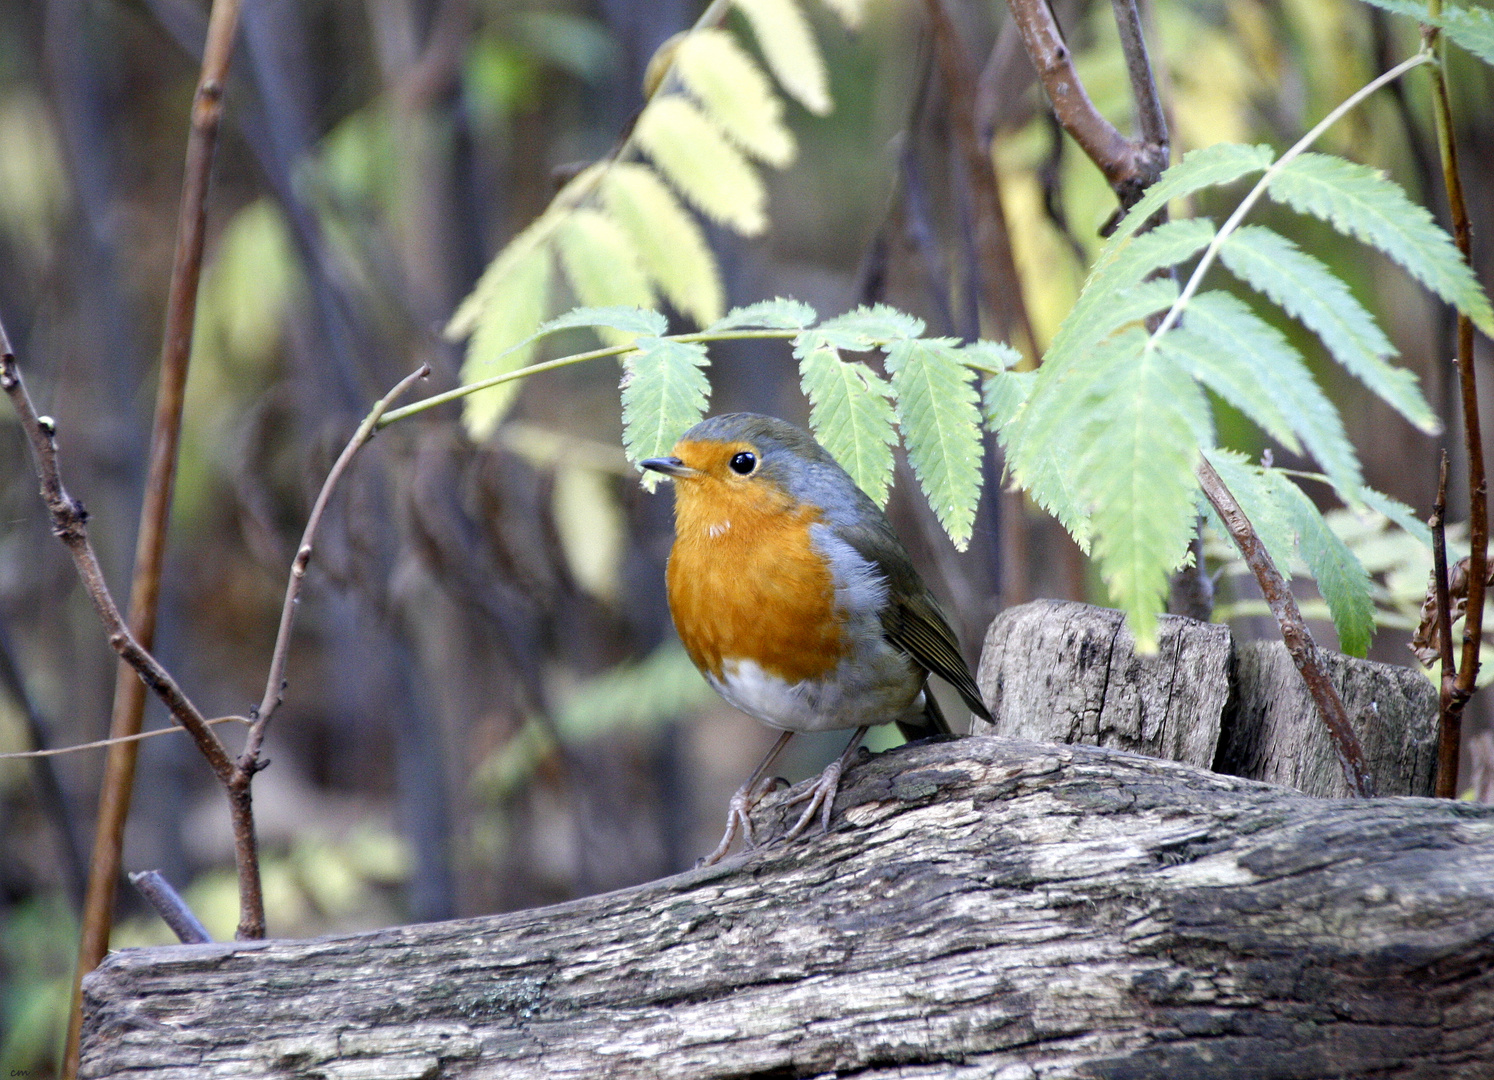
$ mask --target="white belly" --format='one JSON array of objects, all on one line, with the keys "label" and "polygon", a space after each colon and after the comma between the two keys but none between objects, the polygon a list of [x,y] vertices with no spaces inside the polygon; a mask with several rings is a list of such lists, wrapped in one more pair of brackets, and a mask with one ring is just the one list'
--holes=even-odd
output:
[{"label": "white belly", "polygon": [[920,677],[903,656],[887,646],[870,663],[843,661],[834,676],[792,684],[765,671],[751,660],[725,660],[721,678],[707,676],[713,687],[731,704],[775,729],[803,732],[846,729],[918,719],[923,711],[924,701]]}]

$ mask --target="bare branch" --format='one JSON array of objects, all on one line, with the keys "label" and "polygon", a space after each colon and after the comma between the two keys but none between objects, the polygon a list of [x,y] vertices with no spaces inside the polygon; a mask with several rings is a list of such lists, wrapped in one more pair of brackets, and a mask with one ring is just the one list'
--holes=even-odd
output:
[{"label": "bare branch", "polygon": [[1111,0],[1137,112],[1137,124],[1141,139],[1151,152],[1160,147],[1162,163],[1166,163],[1169,138],[1166,120],[1144,37],[1142,24],[1136,0]]},{"label": "bare branch", "polygon": [[1317,647],[1289,587],[1278,571],[1245,513],[1208,460],[1200,457],[1197,474],[1203,490],[1218,513],[1259,583],[1263,594],[1281,629],[1284,641],[1326,725],[1349,788],[1360,797],[1373,797],[1374,785],[1364,753],[1350,723],[1344,703],[1317,659]]},{"label": "bare branch", "polygon": [[129,879],[139,892],[146,898],[183,944],[199,944],[212,942],[211,936],[183,899],[158,870],[129,873]]},{"label": "bare branch", "polygon": [[1450,592],[1445,533],[1445,520],[1448,473],[1448,453],[1444,450],[1441,456],[1438,488],[1433,515],[1429,522],[1432,535],[1434,564],[1431,590],[1435,598],[1433,615],[1441,662],[1439,686],[1439,753],[1435,795],[1445,798],[1455,797],[1460,745],[1461,710],[1453,707],[1457,675],[1452,638]]}]

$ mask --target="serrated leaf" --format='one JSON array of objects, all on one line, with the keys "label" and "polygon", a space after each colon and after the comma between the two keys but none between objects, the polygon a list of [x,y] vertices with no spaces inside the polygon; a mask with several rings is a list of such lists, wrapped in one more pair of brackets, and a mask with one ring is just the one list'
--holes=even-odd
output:
[{"label": "serrated leaf", "polygon": [[[653,292],[638,262],[634,248],[620,226],[600,210],[582,206],[564,217],[556,232],[556,244],[562,265],[576,295],[583,305],[598,309],[612,307],[633,309],[651,307],[654,302]],[[625,344],[634,333],[609,327],[597,331],[607,344]]]},{"label": "serrated leaf", "polygon": [[972,372],[960,362],[958,344],[950,339],[919,339],[896,341],[888,351],[886,360],[910,464],[938,518],[958,550],[968,547],[981,488],[983,450],[977,392],[970,381]]},{"label": "serrated leaf", "polygon": [[639,163],[621,162],[613,165],[602,181],[602,196],[606,207],[630,237],[641,264],[673,306],[703,327],[720,317],[725,299],[718,266],[699,226],[653,170]]},{"label": "serrated leaf", "polygon": [[832,108],[826,71],[820,50],[806,16],[795,0],[735,0],[735,5],[747,18],[769,68],[787,93],[812,113],[825,116]]},{"label": "serrated leaf", "polygon": [[[706,409],[710,386],[703,369],[709,362],[704,345],[661,338],[639,338],[634,344],[638,351],[624,356],[621,390],[624,447],[630,462],[667,454],[685,431],[700,420]],[[650,477],[657,474],[644,474],[643,484],[651,489]]]},{"label": "serrated leaf", "polygon": [[574,328],[607,327],[635,334],[658,336],[664,334],[667,329],[667,321],[661,313],[652,309],[622,306],[578,307],[544,323],[537,332],[537,336]]},{"label": "serrated leaf", "polygon": [[657,97],[642,111],[634,131],[638,143],[677,189],[708,217],[745,235],[759,235],[766,227],[766,192],[755,168],[734,148],[700,110],[679,94]]},{"label": "serrated leaf", "polygon": [[810,425],[817,439],[878,507],[885,507],[893,473],[892,445],[896,442],[895,414],[889,399],[893,388],[863,363],[843,361],[833,348],[819,347],[799,352],[802,390],[811,401]]},{"label": "serrated leaf", "polygon": [[[533,333],[548,309],[554,263],[547,245],[527,245],[520,255],[507,263],[503,277],[483,290],[484,303],[473,312],[474,323],[461,373],[463,383],[479,382],[529,365],[534,351]],[[467,395],[463,407],[463,422],[470,436],[477,441],[487,439],[512,402],[520,384],[518,380]]]},{"label": "serrated leaf", "polygon": [[737,329],[802,329],[813,324],[818,316],[815,310],[807,304],[796,300],[779,297],[772,300],[759,302],[732,310],[707,328],[708,334]]},{"label": "serrated leaf", "polygon": [[783,105],[765,74],[727,31],[704,27],[688,35],[676,53],[675,70],[685,87],[698,99],[707,114],[738,147],[757,158],[779,168],[787,167],[796,157],[797,146],[793,136],[783,122]]},{"label": "serrated leaf", "polygon": [[1094,385],[1086,403],[1089,416],[1073,468],[1082,499],[1090,505],[1094,555],[1112,598],[1125,610],[1140,652],[1155,651],[1157,618],[1164,608],[1170,574],[1184,561],[1195,526],[1194,469],[1199,450],[1195,417],[1206,405],[1196,384],[1158,351],[1145,349],[1146,331],[1135,327],[1118,336],[1124,340],[1111,356],[1130,362],[1111,362]]},{"label": "serrated leaf", "polygon": [[1340,493],[1340,498],[1352,506],[1356,500],[1385,517],[1429,548],[1432,542],[1431,532],[1427,522],[1420,518],[1411,507],[1392,497],[1367,486],[1362,485],[1351,493]]},{"label": "serrated leaf", "polygon": [[442,332],[448,341],[458,341],[468,337],[475,329],[482,310],[492,299],[506,288],[506,281],[518,266],[531,256],[535,249],[547,240],[554,222],[550,215],[543,215],[514,237],[490,262],[469,295],[459,305]]},{"label": "serrated leaf", "polygon": [[1129,286],[1092,277],[1056,333],[1045,355],[1042,370],[1066,370],[1071,357],[1081,356],[1098,342],[1124,328],[1171,306],[1180,292],[1177,283],[1169,276]]},{"label": "serrated leaf", "polygon": [[863,306],[825,321],[814,332],[829,346],[850,351],[864,351],[885,346],[893,342],[919,337],[926,327],[922,320],[883,303]]},{"label": "serrated leaf", "polygon": [[1267,189],[1272,198],[1325,221],[1338,230],[1382,251],[1438,296],[1462,311],[1487,335],[1494,336],[1494,309],[1458,250],[1425,208],[1410,200],[1400,187],[1375,170],[1334,156],[1306,153],[1287,164],[1271,181]]},{"label": "serrated leaf", "polygon": [[1473,8],[1449,5],[1443,7],[1441,15],[1434,18],[1429,13],[1427,3],[1413,0],[1364,0],[1368,3],[1387,11],[1408,16],[1422,24],[1439,26],[1448,37],[1486,63],[1494,65],[1494,13],[1486,8]]},{"label": "serrated leaf", "polygon": [[1289,500],[1300,551],[1331,611],[1341,651],[1349,655],[1362,657],[1366,655],[1374,633],[1374,609],[1369,576],[1355,555],[1332,530],[1309,498],[1287,478],[1276,473],[1278,489]]},{"label": "serrated leaf", "polygon": [[1194,296],[1185,318],[1187,329],[1206,338],[1216,349],[1230,356],[1231,360],[1255,366],[1264,385],[1274,396],[1280,411],[1325,472],[1347,488],[1355,488],[1363,481],[1356,453],[1346,437],[1338,412],[1316,383],[1299,355],[1282,334],[1260,318],[1243,302],[1227,293],[1212,291]]},{"label": "serrated leaf", "polygon": [[988,372],[1013,369],[1025,358],[1019,349],[1004,343],[982,340],[978,340],[965,345],[962,350],[965,363],[979,370]]},{"label": "serrated leaf", "polygon": [[1269,146],[1222,143],[1190,151],[1176,164],[1167,169],[1132,208],[1116,229],[1112,239],[1129,236],[1173,199],[1180,198],[1207,187],[1227,184],[1251,174],[1264,171],[1274,160],[1275,154]]},{"label": "serrated leaf", "polygon": [[1261,292],[1318,335],[1340,364],[1422,431],[1432,434],[1440,431],[1440,423],[1423,396],[1414,373],[1385,362],[1395,351],[1372,317],[1344,283],[1327,266],[1275,232],[1262,226],[1246,226],[1233,233],[1221,247],[1220,259],[1240,279]]},{"label": "serrated leaf", "polygon": [[1276,403],[1279,392],[1264,379],[1262,369],[1249,358],[1230,350],[1219,348],[1215,341],[1184,326],[1173,329],[1162,337],[1158,346],[1170,360],[1244,414],[1290,451],[1300,454],[1301,446],[1289,422]]},{"label": "serrated leaf", "polygon": [[984,416],[988,429],[998,433],[1013,421],[1028,399],[1039,374],[1035,371],[1007,371],[987,377],[983,383],[982,401]]},{"label": "serrated leaf", "polygon": [[[1207,449],[1204,453],[1242,509],[1283,578],[1290,581],[1296,548],[1295,510],[1292,504],[1282,498],[1274,481],[1264,480],[1261,467],[1250,464],[1243,455],[1220,449]],[[1220,521],[1219,527],[1224,537],[1230,535]]]}]

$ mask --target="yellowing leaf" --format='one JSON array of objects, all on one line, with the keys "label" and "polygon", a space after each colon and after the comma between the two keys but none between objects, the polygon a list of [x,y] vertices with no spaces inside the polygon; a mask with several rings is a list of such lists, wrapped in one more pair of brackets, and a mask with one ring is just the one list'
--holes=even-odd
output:
[{"label": "yellowing leaf", "polygon": [[602,196],[607,209],[630,237],[642,265],[672,305],[704,327],[720,318],[725,303],[718,267],[699,226],[653,170],[637,163],[617,163],[603,181]]},{"label": "yellowing leaf", "polygon": [[[552,256],[546,244],[527,244],[506,261],[504,277],[488,282],[492,267],[463,309],[480,296],[483,302],[472,310],[473,328],[461,374],[463,383],[476,382],[516,370],[529,364],[536,345],[528,339],[547,313],[553,270]],[[513,381],[465,397],[463,420],[470,435],[477,441],[488,437],[512,402],[519,383]],[[512,244],[499,259],[504,260],[514,248]]]},{"label": "yellowing leaf", "polygon": [[735,4],[749,20],[767,64],[786,92],[815,114],[825,116],[832,108],[824,62],[812,30],[804,13],[795,0],[735,0]]},{"label": "yellowing leaf", "polygon": [[745,235],[759,235],[766,227],[766,192],[756,171],[697,108],[681,95],[670,95],[651,102],[640,115],[635,132],[639,144],[678,189],[707,216]]},{"label": "yellowing leaf", "polygon": [[552,504],[556,526],[571,574],[582,588],[599,599],[612,603],[618,596],[620,563],[624,545],[625,526],[614,488],[608,476],[591,468],[564,466],[556,470]]},{"label": "yellowing leaf", "polygon": [[761,160],[782,169],[796,157],[797,147],[793,137],[782,121],[783,105],[764,73],[729,33],[708,27],[692,34],[677,48],[676,70],[685,87],[700,101],[709,117],[743,150]]},{"label": "yellowing leaf", "polygon": [[[647,308],[654,304],[654,295],[628,237],[614,220],[601,211],[590,207],[573,210],[557,228],[556,241],[563,268],[579,300],[589,307],[605,308],[613,306]],[[634,334],[599,326],[595,332],[609,344],[622,344],[633,339]]]},{"label": "yellowing leaf", "polygon": [[824,0],[825,6],[831,10],[848,29],[858,29],[864,21],[866,0]]}]

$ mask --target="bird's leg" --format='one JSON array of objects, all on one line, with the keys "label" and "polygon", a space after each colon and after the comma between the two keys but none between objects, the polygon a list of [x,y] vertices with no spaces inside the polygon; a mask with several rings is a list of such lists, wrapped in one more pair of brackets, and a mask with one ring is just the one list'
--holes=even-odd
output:
[{"label": "bird's leg", "polygon": [[818,810],[821,819],[822,829],[828,833],[831,814],[841,777],[868,731],[869,726],[862,726],[857,729],[842,755],[828,766],[809,789],[785,801],[785,806],[792,806],[804,801],[809,804],[797,822],[786,835],[785,839],[792,842],[808,828]]},{"label": "bird's leg", "polygon": [[776,786],[777,778],[765,776],[794,733],[790,731],[784,731],[752,774],[730,799],[726,831],[716,849],[709,855],[698,861],[697,866],[713,865],[724,857],[740,831],[744,836],[747,848],[756,847],[756,839],[749,815],[754,806]]}]

